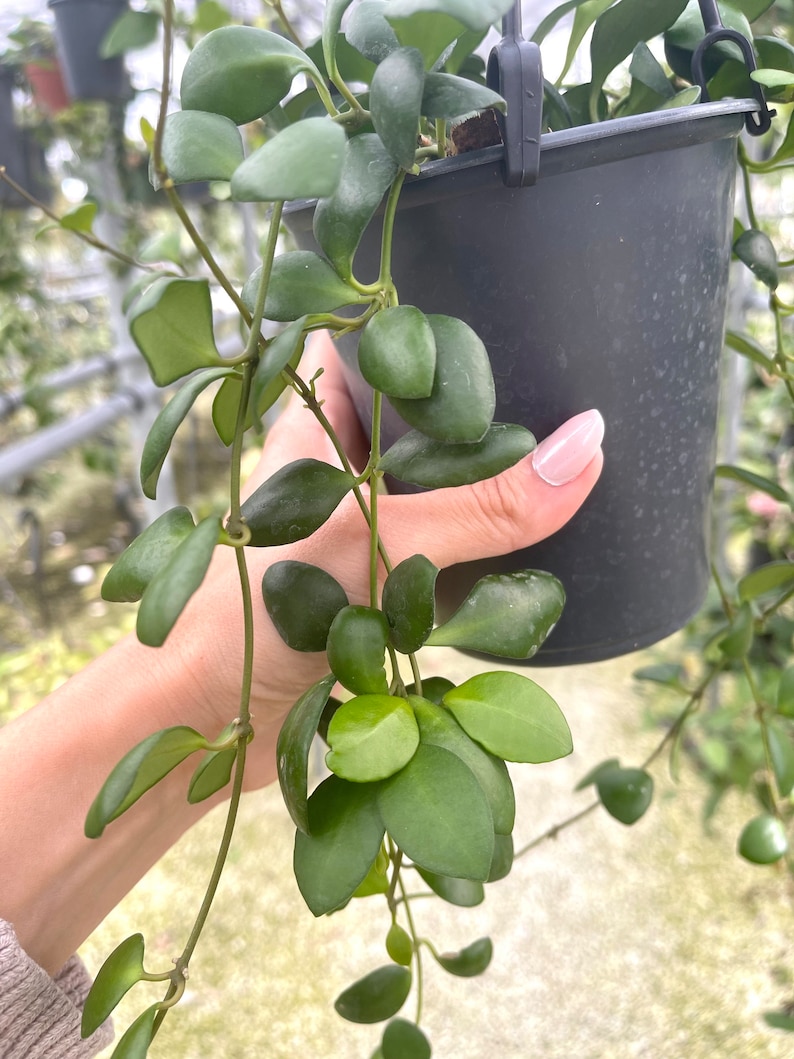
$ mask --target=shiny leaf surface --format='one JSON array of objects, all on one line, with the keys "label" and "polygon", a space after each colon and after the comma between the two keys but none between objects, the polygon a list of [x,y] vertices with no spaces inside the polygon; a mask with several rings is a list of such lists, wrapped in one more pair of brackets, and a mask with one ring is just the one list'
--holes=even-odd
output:
[{"label": "shiny leaf surface", "polygon": [[237,754],[236,746],[219,751],[210,751],[204,756],[194,772],[189,785],[187,799],[190,804],[196,804],[213,795],[224,788],[230,781]]},{"label": "shiny leaf surface", "polygon": [[330,627],[326,648],[330,667],[340,683],[356,695],[379,694],[387,695],[388,682],[384,665],[386,647],[389,635],[389,627],[385,615],[380,611],[361,605],[349,605],[337,613]]},{"label": "shiny leaf surface", "polygon": [[129,1027],[118,1042],[112,1054],[111,1059],[145,1059],[154,1035],[154,1022],[159,1010],[159,1005],[152,1005],[143,1012]]},{"label": "shiny leaf surface", "polygon": [[493,950],[491,939],[486,937],[476,941],[459,952],[454,954],[444,954],[438,957],[439,964],[451,974],[461,977],[473,977],[484,973],[491,961]]},{"label": "shiny leaf surface", "polygon": [[142,934],[138,933],[123,940],[103,963],[90,989],[84,1005],[81,1024],[81,1035],[84,1039],[94,1033],[108,1017],[128,990],[144,977],[144,940]]},{"label": "shiny leaf surface", "polygon": [[355,1023],[368,1024],[383,1021],[393,1016],[403,1005],[409,993],[412,979],[411,973],[405,968],[392,964],[375,970],[356,982],[337,997],[334,1006],[337,1012],[342,1018]]},{"label": "shiny leaf surface", "polygon": [[260,357],[252,382],[251,399],[252,412],[259,419],[272,407],[287,387],[287,378],[281,373],[288,366],[296,371],[303,352],[307,336],[304,330],[308,317],[302,316],[289,325],[269,343],[265,351]]},{"label": "shiny leaf surface", "polygon": [[392,397],[411,399],[427,397],[432,393],[436,362],[436,348],[434,335],[427,317],[414,306],[403,305],[385,309],[373,316],[362,332],[358,348],[358,362],[361,373],[370,386]]},{"label": "shiny leaf surface", "polygon": [[[199,181],[230,181],[235,170],[245,161],[242,137],[236,124],[222,115],[194,110],[184,110],[167,115],[165,122],[162,147],[162,160],[169,177],[177,184]],[[152,184],[159,187],[156,176],[151,168]]]},{"label": "shiny leaf surface", "polygon": [[102,599],[113,602],[134,602],[140,599],[152,578],[160,571],[176,549],[189,535],[194,528],[193,518],[187,508],[177,506],[161,515],[136,538],[119,557],[104,579],[101,591]]},{"label": "shiny leaf surface", "polygon": [[418,872],[421,877],[438,896],[448,903],[461,907],[475,907],[483,902],[485,895],[485,890],[482,882],[473,880],[453,878],[436,874],[419,867]]},{"label": "shiny leaf surface", "polygon": [[413,944],[407,931],[396,922],[391,925],[386,938],[386,949],[391,959],[396,963],[403,966],[410,966],[413,958]]},{"label": "shiny leaf surface", "polygon": [[341,127],[327,118],[309,117],[288,127],[266,142],[241,163],[231,178],[231,197],[238,201],[278,201],[330,196],[337,188],[341,174],[346,141],[346,136]]},{"label": "shiny leaf surface", "polygon": [[294,650],[307,652],[324,651],[331,625],[338,612],[348,605],[348,598],[342,586],[327,572],[311,564],[290,560],[275,562],[266,570],[262,583],[263,598],[269,615],[284,642]]},{"label": "shiny leaf surface", "polygon": [[208,280],[163,277],[155,280],[133,305],[128,315],[131,335],[146,361],[153,379],[158,386],[165,386],[200,368],[219,366],[221,359],[215,344]]},{"label": "shiny leaf surface", "polygon": [[627,825],[631,825],[641,818],[651,804],[654,786],[652,777],[644,770],[635,768],[614,768],[600,773],[595,781],[600,799],[604,807],[614,818]]},{"label": "shiny leaf surface", "polygon": [[774,863],[782,858],[788,851],[788,841],[784,825],[778,818],[770,814],[762,814],[749,821],[742,830],[738,843],[738,851],[741,856],[752,863],[763,865]]},{"label": "shiny leaf surface", "polygon": [[779,282],[779,276],[777,254],[774,245],[769,237],[765,233],[755,229],[746,229],[733,244],[733,250],[736,255],[753,273],[761,282],[771,290],[775,290]]},{"label": "shiny leaf surface", "polygon": [[534,436],[523,427],[511,424],[492,424],[480,441],[472,443],[446,443],[427,437],[418,430],[410,431],[397,440],[380,459],[377,469],[404,482],[428,488],[440,488],[471,484],[494,476],[514,465],[531,452],[536,444]]},{"label": "shiny leaf surface", "polygon": [[353,477],[345,472],[330,465],[313,459],[301,459],[279,470],[262,484],[242,505],[242,514],[251,532],[251,544],[257,548],[291,543],[309,536],[328,519],[354,483]]},{"label": "shiny leaf surface", "polygon": [[422,1030],[414,1023],[404,1019],[397,1018],[391,1021],[385,1028],[381,1043],[381,1050],[383,1059],[430,1059],[432,1053],[430,1044]]},{"label": "shiny leaf surface", "polygon": [[345,780],[362,783],[385,779],[403,768],[413,756],[419,744],[419,732],[413,710],[404,698],[382,694],[363,694],[341,705],[329,724],[327,736],[330,751],[326,756],[326,764],[331,771]]},{"label": "shiny leaf surface", "polygon": [[[277,321],[292,321],[310,313],[321,313],[330,312],[344,305],[364,304],[367,300],[341,279],[329,264],[318,255],[310,251],[295,251],[275,257],[265,304],[264,317]],[[262,268],[258,268],[251,275],[244,285],[241,296],[249,311],[253,311]]]},{"label": "shiny leaf surface", "polygon": [[276,754],[278,777],[285,804],[295,824],[301,832],[309,834],[308,793],[308,767],[310,750],[323,711],[327,703],[335,681],[332,675],[328,675],[309,688],[292,707],[283,724],[277,741]]},{"label": "shiny leaf surface", "polygon": [[389,637],[395,649],[405,654],[415,653],[425,642],[433,627],[435,608],[434,591],[439,569],[422,555],[414,555],[398,564],[387,577],[382,594],[382,607],[390,628]]},{"label": "shiny leaf surface", "polygon": [[370,95],[370,109],[375,130],[389,153],[398,166],[407,170],[413,167],[417,144],[424,78],[424,61],[421,53],[416,48],[399,48],[388,55],[377,68],[372,80]]}]

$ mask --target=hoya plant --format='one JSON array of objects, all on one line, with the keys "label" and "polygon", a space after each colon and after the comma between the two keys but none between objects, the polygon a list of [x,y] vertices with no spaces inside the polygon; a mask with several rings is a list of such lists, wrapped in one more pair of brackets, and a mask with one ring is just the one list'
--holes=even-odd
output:
[{"label": "hoya plant", "polygon": [[[165,993],[120,1035],[115,1058],[144,1057],[162,1021],[177,1003],[226,858],[242,788],[247,743],[256,731],[247,699],[254,651],[252,608],[264,607],[283,641],[296,652],[325,652],[327,674],[302,692],[283,724],[277,751],[280,786],[295,827],[294,875],[310,912],[321,917],[364,899],[383,905],[384,962],[336,997],[335,1008],[345,1020],[384,1024],[378,1053],[384,1059],[412,1059],[432,1054],[415,1008],[405,1007],[412,991],[421,997],[423,959],[428,955],[454,976],[483,973],[493,955],[490,938],[474,939],[456,954],[443,955],[417,932],[412,907],[417,882],[451,905],[471,906],[512,869],[515,801],[507,762],[535,764],[570,754],[572,735],[558,704],[529,676],[494,666],[463,682],[423,674],[419,652],[424,645],[457,647],[504,659],[527,660],[537,651],[563,612],[565,589],[552,575],[534,569],[484,577],[455,614],[437,621],[434,590],[438,569],[421,553],[394,564],[377,528],[383,476],[426,489],[472,483],[504,471],[533,450],[533,435],[521,426],[494,422],[494,384],[486,348],[465,321],[403,304],[391,267],[401,188],[429,161],[455,151],[453,127],[477,114],[504,115],[505,102],[487,83],[476,49],[513,0],[332,0],[325,5],[321,40],[304,47],[278,1],[276,29],[222,24],[194,44],[179,87],[180,110],[169,108],[174,3],[163,3],[164,78],[158,125],[145,127],[152,183],[163,189],[213,278],[149,273],[130,290],[129,327],[157,385],[176,388],[152,427],[141,460],[142,491],[153,499],[171,444],[200,394],[213,386],[212,423],[229,450],[229,515],[198,520],[183,506],[161,515],[120,557],[102,585],[104,599],[140,602],[136,631],[143,644],[164,644],[219,548],[233,548],[239,572],[246,646],[240,710],[220,733],[181,726],[153,733],[115,766],[88,813],[85,834],[94,839],[176,766],[193,757],[196,767],[185,796],[195,803],[229,789],[227,824],[205,899],[174,967],[150,968],[141,933],[124,940],[102,966],[84,1008],[83,1033],[90,1036],[138,981],[163,981]],[[677,0],[568,1],[544,20],[534,35],[540,42],[564,15],[574,13],[570,45],[559,83],[545,85],[545,129],[697,102],[704,86],[692,84],[688,62],[702,36],[698,6]],[[716,673],[747,661],[755,627],[786,601],[759,613],[755,601],[769,591],[791,591],[791,562],[742,586],[738,604],[725,593],[726,625],[716,643],[717,654],[651,758],[631,767],[609,759],[582,779],[613,818],[630,825],[643,815],[654,794],[649,765],[680,733]],[[360,474],[327,420],[302,360],[308,338],[318,329],[358,337],[358,369],[372,388],[369,457]],[[369,536],[369,604],[351,603],[339,582],[318,566],[285,560],[270,566],[262,584],[249,583],[249,549],[282,546],[313,535],[352,493]],[[179,198],[179,185],[199,181],[226,182],[233,200],[267,204],[261,263],[241,286],[226,275]],[[241,463],[246,432],[255,430],[287,389],[296,393],[330,436],[340,465],[305,458],[287,465],[242,500]],[[768,287],[779,323],[790,308],[774,294],[771,242],[752,219],[737,235],[736,253]],[[769,862],[785,854],[785,808],[777,803],[740,843],[741,854]],[[222,289],[239,314],[245,335],[236,357],[221,358],[214,337],[211,288]],[[281,230],[291,202],[313,200],[316,250],[282,251]],[[755,91],[747,69],[727,47],[708,71],[713,94]],[[794,49],[776,38],[759,78],[784,99],[791,90]],[[775,353],[768,356],[746,335],[732,344],[793,390],[781,323]],[[360,240],[380,209],[381,251],[378,275],[361,275],[356,260]],[[590,29],[591,81],[568,86],[567,70]],[[407,432],[389,448],[382,445],[380,425],[385,401],[403,418]],[[769,3],[739,0],[722,14],[753,37],[747,19],[762,15]],[[317,740],[323,740],[328,776],[313,788],[308,759]],[[786,134],[774,158],[783,165],[792,152]],[[246,150],[250,122],[265,142]],[[664,36],[666,58],[647,44]]]}]

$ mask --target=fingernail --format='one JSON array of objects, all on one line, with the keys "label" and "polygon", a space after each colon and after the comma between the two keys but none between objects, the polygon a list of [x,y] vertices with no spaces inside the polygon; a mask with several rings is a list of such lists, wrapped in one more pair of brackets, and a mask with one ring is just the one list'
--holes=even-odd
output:
[{"label": "fingernail", "polygon": [[534,469],[543,480],[552,486],[560,486],[573,480],[586,468],[597,452],[604,435],[604,420],[595,408],[572,417],[539,444],[533,453],[532,460]]}]

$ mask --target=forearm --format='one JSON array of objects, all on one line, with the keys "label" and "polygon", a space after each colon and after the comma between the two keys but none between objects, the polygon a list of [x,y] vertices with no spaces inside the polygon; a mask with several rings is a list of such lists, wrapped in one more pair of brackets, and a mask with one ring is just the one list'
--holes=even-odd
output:
[{"label": "forearm", "polygon": [[[186,657],[184,643],[178,652],[145,647],[129,636],[39,705],[0,732],[0,916],[13,924],[23,947],[43,967],[53,974],[136,882],[214,802],[191,806],[186,801],[187,784],[197,761],[189,759],[110,826],[99,840],[86,839],[83,830],[86,812],[112,767],[129,749],[156,730],[176,724],[202,725],[196,718],[204,716],[199,687],[203,672],[199,647]],[[219,733],[205,732],[211,739]]]}]

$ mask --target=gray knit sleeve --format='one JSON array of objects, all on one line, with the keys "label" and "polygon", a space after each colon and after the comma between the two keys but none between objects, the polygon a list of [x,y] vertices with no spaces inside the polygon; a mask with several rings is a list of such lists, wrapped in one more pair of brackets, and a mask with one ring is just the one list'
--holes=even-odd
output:
[{"label": "gray knit sleeve", "polygon": [[0,1058],[5,1059],[89,1059],[113,1040],[112,1026],[109,1021],[87,1040],[80,1038],[80,1022],[82,1009],[91,981],[80,959],[73,955],[53,979],[22,950],[11,925],[0,920]]}]

